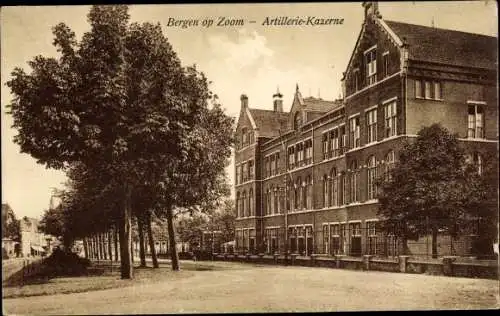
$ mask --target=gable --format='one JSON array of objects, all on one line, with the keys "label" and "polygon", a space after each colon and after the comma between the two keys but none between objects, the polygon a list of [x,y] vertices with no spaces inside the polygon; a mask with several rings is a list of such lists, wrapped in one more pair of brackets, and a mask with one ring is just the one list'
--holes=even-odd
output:
[{"label": "gable", "polygon": [[371,51],[375,56],[372,57],[376,60],[375,66],[375,81],[381,81],[386,75],[384,60],[387,59],[387,76],[396,73],[401,70],[401,59],[400,40],[381,19],[373,17],[365,21],[355,46],[351,55],[350,60],[343,79],[345,84],[346,97],[357,91],[371,84],[368,77],[367,56]]}]

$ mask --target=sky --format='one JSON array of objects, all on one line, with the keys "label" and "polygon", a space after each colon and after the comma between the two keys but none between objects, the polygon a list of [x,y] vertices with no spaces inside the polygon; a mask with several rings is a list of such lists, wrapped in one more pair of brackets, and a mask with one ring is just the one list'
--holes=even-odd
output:
[{"label": "sky", "polygon": [[[290,110],[296,83],[304,96],[312,96],[332,100],[340,96],[340,79],[350,57],[363,22],[364,12],[360,2],[347,3],[239,4],[136,5],[128,6],[132,22],[152,22],[161,24],[164,32],[184,65],[196,65],[212,82],[211,88],[218,96],[228,115],[237,118],[240,110],[240,94],[248,95],[250,108],[272,109],[272,96],[278,88],[284,96],[284,111]],[[66,177],[62,172],[45,168],[28,155],[20,152],[20,148],[12,141],[17,132],[11,128],[12,118],[6,113],[6,106],[13,98],[6,84],[14,67],[21,67],[30,72],[27,62],[37,55],[56,56],[51,28],[60,22],[66,23],[76,34],[79,39],[89,28],[86,17],[90,6],[19,6],[0,8],[1,62],[1,119],[2,203],[9,203],[18,217],[40,217],[48,207],[53,188],[62,188]],[[496,1],[455,2],[408,2],[380,2],[379,10],[384,19],[436,27],[497,36],[498,24]],[[341,25],[301,26],[279,26],[261,25],[266,20],[285,16],[292,18],[313,16],[319,18],[345,19]],[[216,26],[220,17],[245,20],[243,25],[225,26]],[[174,20],[188,19],[198,20],[199,25],[190,27],[168,26]],[[233,163],[226,169],[231,185],[234,180]],[[214,24],[210,27],[202,26],[204,20],[212,20]]]}]

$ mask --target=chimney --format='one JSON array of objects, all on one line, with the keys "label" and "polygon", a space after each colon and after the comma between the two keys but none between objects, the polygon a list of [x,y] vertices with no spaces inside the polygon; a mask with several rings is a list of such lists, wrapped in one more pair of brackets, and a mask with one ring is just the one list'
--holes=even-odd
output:
[{"label": "chimney", "polygon": [[278,88],[276,93],[273,96],[273,107],[275,112],[283,112],[283,95],[279,92],[279,88]]},{"label": "chimney", "polygon": [[243,109],[248,108],[248,97],[244,94],[242,94],[240,98],[241,102],[241,108]]},{"label": "chimney", "polygon": [[362,3],[363,8],[364,6],[365,14],[365,19],[367,19],[369,17],[374,17],[381,18],[381,16],[378,9],[378,2],[376,1],[366,1]]}]

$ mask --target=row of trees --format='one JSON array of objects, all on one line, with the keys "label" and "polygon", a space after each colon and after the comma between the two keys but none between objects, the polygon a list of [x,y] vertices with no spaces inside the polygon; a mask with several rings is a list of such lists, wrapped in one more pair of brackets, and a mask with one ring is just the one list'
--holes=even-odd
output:
[{"label": "row of trees", "polygon": [[[17,67],[7,83],[14,97],[9,107],[18,134],[13,138],[23,152],[29,154],[46,167],[65,170],[69,180],[66,189],[59,194],[62,201],[59,207],[49,212],[58,212],[57,220],[62,220],[62,231],[55,235],[63,235],[66,243],[95,234],[106,232],[111,228],[119,232],[121,278],[132,278],[131,231],[133,216],[142,225],[150,223],[153,217],[167,219],[170,245],[175,245],[173,219],[175,210],[201,211],[216,208],[219,198],[229,193],[224,171],[231,153],[233,120],[224,113],[215,95],[210,92],[208,79],[194,67],[183,67],[159,24],[143,23],[130,23],[127,5],[93,6],[88,15],[90,30],[78,41],[73,31],[63,23],[53,27],[54,44],[60,54],[58,58],[36,56],[29,64],[32,70],[29,74]],[[176,247],[171,247],[172,269],[179,270]]]},{"label": "row of trees", "polygon": [[473,222],[479,221],[478,231],[479,235],[477,251],[483,254],[491,254],[493,250],[492,244],[498,237],[498,156],[483,150],[476,161],[468,152],[471,148],[465,148],[457,138],[438,123],[421,129],[417,137],[404,145],[393,168],[377,181],[379,188],[379,216],[383,219],[381,228],[387,232],[402,238],[405,249],[407,240],[415,240],[428,234],[432,235],[432,255],[436,258],[438,249],[437,238],[439,232],[445,232],[455,237],[467,231]]}]

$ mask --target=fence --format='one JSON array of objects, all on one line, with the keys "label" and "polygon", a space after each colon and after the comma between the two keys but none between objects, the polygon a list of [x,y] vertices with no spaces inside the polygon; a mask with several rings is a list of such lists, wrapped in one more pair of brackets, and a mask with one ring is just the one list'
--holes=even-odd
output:
[{"label": "fence", "polygon": [[[419,222],[408,223],[403,227],[409,231],[397,230],[398,234],[392,234],[382,230],[379,221],[357,221],[344,223],[326,223],[314,226],[309,224],[297,225],[288,228],[288,235],[283,228],[265,228],[263,236],[243,235],[237,235],[235,253],[246,254],[255,254],[294,253],[301,255],[321,254],[327,256],[342,255],[358,257],[365,255],[372,255],[378,257],[394,257],[405,255],[415,258],[433,258],[447,256],[475,257],[489,259],[495,259],[494,246],[484,248],[484,244],[489,242],[479,234],[482,225],[476,221],[470,221],[453,236],[450,234],[450,230],[439,229],[435,231],[435,239],[433,244],[433,228],[446,225],[433,225],[429,222],[423,224]],[[397,235],[407,235],[406,241]],[[418,229],[420,234],[414,234]]]}]

